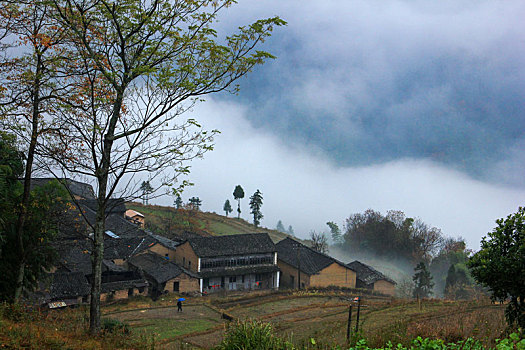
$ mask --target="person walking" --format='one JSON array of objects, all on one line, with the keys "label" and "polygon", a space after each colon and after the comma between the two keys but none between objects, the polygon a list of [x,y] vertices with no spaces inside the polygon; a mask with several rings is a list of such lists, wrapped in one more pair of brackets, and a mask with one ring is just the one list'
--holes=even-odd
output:
[{"label": "person walking", "polygon": [[177,302],[177,308],[178,308],[177,312],[182,312],[182,302],[183,301],[179,300]]}]

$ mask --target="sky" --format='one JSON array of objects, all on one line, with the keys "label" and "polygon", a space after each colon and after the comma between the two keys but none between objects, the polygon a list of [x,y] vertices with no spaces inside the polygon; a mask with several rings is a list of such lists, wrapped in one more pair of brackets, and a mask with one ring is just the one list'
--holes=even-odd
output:
[{"label": "sky", "polygon": [[[233,202],[233,188],[239,183],[247,193],[242,202],[242,217],[250,221],[248,197],[259,188],[264,197],[262,226],[274,228],[280,219],[286,227],[291,224],[299,237],[306,237],[311,230],[328,231],[326,221],[334,221],[342,227],[347,216],[370,208],[385,213],[389,209],[403,210],[408,217],[418,217],[428,224],[440,228],[446,236],[465,238],[470,248],[477,249],[481,238],[495,226],[495,220],[516,211],[525,196],[525,23],[522,19],[525,3],[517,0],[497,1],[446,0],[438,2],[411,0],[402,1],[380,0],[346,1],[242,0],[219,16],[219,36],[257,19],[278,15],[289,23],[286,27],[277,28],[262,48],[278,58],[258,68],[241,81],[241,92],[237,95],[221,94],[209,97],[189,114],[207,128],[220,130],[214,151],[193,162],[189,180],[196,184],[183,193],[183,200],[197,195],[203,202],[203,210],[221,213],[226,198]],[[172,204],[169,198],[157,200],[163,204]]]}]

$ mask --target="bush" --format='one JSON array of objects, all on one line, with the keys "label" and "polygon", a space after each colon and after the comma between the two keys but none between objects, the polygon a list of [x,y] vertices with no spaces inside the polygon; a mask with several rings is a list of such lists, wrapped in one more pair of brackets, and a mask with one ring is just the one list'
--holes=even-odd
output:
[{"label": "bush", "polygon": [[270,323],[265,323],[249,320],[251,321],[242,321],[230,324],[225,334],[223,341],[216,349],[221,350],[254,349],[252,350],[290,350],[295,349],[291,343],[287,342],[280,338],[276,337],[273,333],[273,328]]},{"label": "bush", "polygon": [[129,334],[130,330],[128,325],[118,320],[114,319],[108,319],[110,318],[106,319],[102,319],[102,329],[104,332],[113,333],[120,332],[124,334]]}]

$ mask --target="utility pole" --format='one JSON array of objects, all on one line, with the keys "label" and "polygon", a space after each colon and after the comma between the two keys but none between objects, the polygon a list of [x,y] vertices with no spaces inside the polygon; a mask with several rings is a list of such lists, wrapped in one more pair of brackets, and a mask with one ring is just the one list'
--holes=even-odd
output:
[{"label": "utility pole", "polygon": [[347,329],[347,333],[346,337],[348,345],[349,345],[350,339],[351,327],[352,309],[352,305],[350,305],[349,308],[348,318]]},{"label": "utility pole", "polygon": [[300,251],[301,247],[300,243],[296,243],[297,252],[298,270],[297,268],[298,274],[298,290],[302,289],[301,288],[301,266]]},{"label": "utility pole", "polygon": [[357,314],[355,330],[356,335],[358,333],[359,323],[360,312],[361,304],[361,296],[357,297],[357,301],[358,305]]}]

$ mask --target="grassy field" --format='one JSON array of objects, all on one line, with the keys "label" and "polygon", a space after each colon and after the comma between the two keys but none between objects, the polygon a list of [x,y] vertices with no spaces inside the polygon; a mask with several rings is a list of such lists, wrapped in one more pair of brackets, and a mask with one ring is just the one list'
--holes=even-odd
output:
[{"label": "grassy field", "polygon": [[155,205],[144,205],[136,202],[126,203],[126,207],[140,212],[145,216],[146,228],[155,233],[161,234],[170,237],[184,235],[184,232],[190,232],[205,236],[214,235],[224,235],[248,233],[260,233],[264,232],[268,233],[272,240],[277,242],[289,236],[279,231],[256,226],[242,219],[238,219],[235,217],[228,217],[214,213],[185,210],[181,210],[177,211],[175,208]]},{"label": "grassy field", "polygon": [[[318,344],[329,347],[346,344],[346,339],[349,299],[355,295],[338,292],[303,291],[303,292],[254,293],[241,296],[194,298],[185,303],[183,313],[177,314],[173,306],[173,299],[167,297],[158,304],[153,303],[146,309],[133,309],[133,303],[106,308],[107,316],[127,323],[140,334],[147,336],[154,334],[158,344],[163,348],[178,348],[183,344],[198,348],[209,348],[219,344],[227,325],[226,321],[221,317],[223,312],[237,320],[256,319],[272,323],[278,335],[301,347],[309,343],[311,337],[315,338]],[[388,342],[407,344],[417,336],[437,338],[450,342],[472,337],[481,340],[486,346],[494,346],[495,342],[505,331],[505,323],[503,315],[504,306],[492,304],[488,301],[461,302],[437,300],[426,300],[419,304],[414,301],[392,300],[388,297],[372,296],[363,296],[363,307],[360,314],[359,335],[366,338],[371,346],[381,346]],[[356,307],[354,303],[352,322],[352,333],[355,333]]]},{"label": "grassy field", "polygon": [[[44,312],[14,312],[5,305],[1,307],[0,330],[0,347],[10,348],[133,349],[148,348],[175,349],[209,348],[219,344],[229,323],[222,316],[227,315],[235,320],[255,319],[271,323],[278,335],[292,342],[300,348],[311,346],[311,338],[315,338],[318,349],[329,349],[335,346],[345,346],[349,305],[353,305],[352,324],[352,333],[355,334],[357,306],[348,301],[357,294],[340,291],[293,291],[263,292],[259,291],[245,294],[213,295],[206,297],[188,297],[184,304],[182,314],[176,311],[177,294],[167,295],[156,301],[143,297],[117,302],[103,307],[103,319],[119,320],[132,330],[130,334],[105,332],[101,337],[91,337],[87,333],[88,310],[84,308],[59,310]],[[468,301],[425,300],[420,303],[372,295],[363,295],[358,335],[367,339],[369,346],[379,347],[389,342],[407,344],[417,336],[442,339],[446,342],[453,342],[471,337],[478,339],[486,346],[494,347],[496,339],[505,335],[504,305],[491,304],[488,300]]]}]

